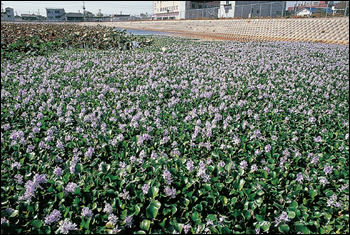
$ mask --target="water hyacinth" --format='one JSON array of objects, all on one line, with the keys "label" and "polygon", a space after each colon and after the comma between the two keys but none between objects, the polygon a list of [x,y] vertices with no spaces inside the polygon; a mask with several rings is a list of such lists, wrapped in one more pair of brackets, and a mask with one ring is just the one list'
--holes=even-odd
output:
[{"label": "water hyacinth", "polygon": [[54,209],[50,214],[45,217],[45,224],[50,225],[52,223],[57,222],[61,219],[62,215],[61,215],[60,211],[59,211],[56,209]]},{"label": "water hyacinth", "polygon": [[[43,56],[22,56],[16,61],[2,60],[1,103],[2,197],[7,198],[2,210],[2,233],[9,234],[18,230],[39,233],[50,227],[51,232],[68,233],[134,233],[142,231],[148,233],[220,233],[345,233],[349,232],[348,217],[349,124],[349,77],[348,46],[295,42],[266,42],[200,41],[175,38],[155,37],[156,45],[131,51],[95,50],[63,50]],[[14,208],[10,218],[7,208]],[[163,46],[168,49],[164,52],[160,51]]]}]

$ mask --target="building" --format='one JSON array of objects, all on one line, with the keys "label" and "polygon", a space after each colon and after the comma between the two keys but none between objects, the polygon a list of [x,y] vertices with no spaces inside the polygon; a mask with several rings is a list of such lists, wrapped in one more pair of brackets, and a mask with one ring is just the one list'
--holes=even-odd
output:
[{"label": "building", "polygon": [[66,21],[66,14],[64,8],[46,8],[47,18],[48,21],[55,21],[59,22]]},{"label": "building", "polygon": [[314,1],[300,2],[298,0],[294,6],[288,7],[288,12],[293,13],[297,13],[305,8],[331,8],[335,5],[335,1]]},{"label": "building", "polygon": [[44,21],[44,17],[40,15],[30,14],[21,14],[21,20],[23,21],[36,22],[40,22]]},{"label": "building", "polygon": [[152,19],[160,20],[175,19],[183,19],[204,18],[217,18],[217,11],[219,7],[220,1],[153,1],[153,14]]},{"label": "building", "polygon": [[122,21],[129,21],[131,18],[130,14],[121,14],[117,15],[119,14],[115,14],[111,16],[111,21],[115,22]]},{"label": "building", "polygon": [[314,14],[326,14],[326,10],[328,15],[329,13],[329,15],[333,13],[332,9],[330,8],[327,9],[323,8],[306,8],[302,9],[297,12],[297,16],[306,17],[310,17]]},{"label": "building", "polygon": [[220,1],[219,18],[240,18],[263,17],[275,17],[283,15],[286,7],[286,1]]},{"label": "building", "polygon": [[161,20],[164,19],[179,19],[180,17],[179,13],[180,7],[180,2],[182,1],[153,1],[153,19]]},{"label": "building", "polygon": [[71,22],[83,22],[84,20],[84,15],[81,13],[76,13],[70,12],[65,14],[66,20],[66,21]]},{"label": "building", "polygon": [[6,10],[4,11],[2,11],[1,14],[1,21],[15,21],[14,9],[9,7],[8,7],[4,9]]},{"label": "building", "polygon": [[154,13],[152,19],[162,20],[167,19],[190,19],[213,18],[239,18],[262,17],[274,17],[283,15],[286,7],[286,1],[153,1],[153,11]]}]

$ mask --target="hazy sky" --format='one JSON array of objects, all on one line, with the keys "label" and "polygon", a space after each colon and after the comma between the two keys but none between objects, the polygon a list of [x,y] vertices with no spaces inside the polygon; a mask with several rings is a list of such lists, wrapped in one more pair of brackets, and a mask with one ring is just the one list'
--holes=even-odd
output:
[{"label": "hazy sky", "polygon": [[[85,1],[86,10],[91,12],[97,14],[100,8],[103,14],[113,14],[120,13],[121,10],[123,14],[139,15],[140,13],[144,13],[153,14],[153,1]],[[14,11],[20,14],[37,14],[38,12],[42,15],[46,16],[46,12],[45,8],[64,8],[66,12],[82,12],[83,1],[2,1],[4,8],[9,7],[14,8]],[[287,1],[287,7],[292,6],[296,1]]]},{"label": "hazy sky", "polygon": [[[144,13],[153,14],[153,1],[84,1],[86,10],[92,12],[93,14],[97,14],[100,8],[103,14],[113,14],[120,13],[121,10],[123,14],[139,15],[140,13]],[[45,8],[64,8],[66,12],[77,12],[80,10],[81,14],[83,10],[83,1],[2,1],[3,5],[3,8],[10,7],[14,9],[19,15],[22,14],[34,13],[37,14],[39,9],[40,14],[46,16],[46,12]]]}]

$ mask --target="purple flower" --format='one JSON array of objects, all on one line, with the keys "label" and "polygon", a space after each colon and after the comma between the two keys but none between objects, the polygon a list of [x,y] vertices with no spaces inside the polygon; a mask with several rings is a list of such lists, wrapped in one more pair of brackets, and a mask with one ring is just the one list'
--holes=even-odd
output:
[{"label": "purple flower", "polygon": [[106,203],[103,211],[104,212],[108,213],[106,214],[110,214],[114,211],[113,210],[112,206],[108,203]]},{"label": "purple flower", "polygon": [[55,167],[54,171],[52,172],[57,176],[62,176],[63,173],[62,168],[58,167]]},{"label": "purple flower", "polygon": [[131,214],[130,216],[126,216],[126,218],[124,220],[125,226],[131,228],[133,223],[133,217]]},{"label": "purple flower", "polygon": [[175,198],[176,196],[176,189],[173,187],[171,188],[167,186],[166,185],[164,191],[167,197],[168,196],[172,196],[170,197]]},{"label": "purple flower", "polygon": [[89,147],[87,151],[86,153],[85,151],[85,158],[86,156],[89,160],[91,158],[94,152],[94,148],[90,147]]},{"label": "purple flower", "polygon": [[258,168],[256,164],[253,164],[251,167],[251,172],[254,172],[258,170]]},{"label": "purple flower", "polygon": [[162,175],[164,179],[165,179],[167,184],[169,185],[171,184],[173,180],[171,174],[168,170],[167,168],[166,168],[163,173],[163,175]]},{"label": "purple flower", "polygon": [[19,174],[15,175],[15,177],[14,177],[17,183],[21,185],[22,183],[23,185],[23,176],[21,175],[17,175]]},{"label": "purple flower", "polygon": [[142,187],[142,190],[144,194],[147,194],[150,187],[148,184],[144,184]]},{"label": "purple flower", "polygon": [[1,225],[4,224],[9,224],[9,221],[5,218],[1,218]]},{"label": "purple flower", "polygon": [[333,170],[333,166],[325,166],[323,171],[324,171],[326,175],[331,174]]},{"label": "purple flower", "polygon": [[108,217],[109,222],[111,225],[115,225],[117,221],[117,216],[116,216],[113,214],[109,214]]},{"label": "purple flower", "polygon": [[302,183],[304,179],[304,177],[302,173],[299,173],[297,176],[296,182],[297,181],[300,183]]},{"label": "purple flower", "polygon": [[184,225],[183,227],[185,234],[187,234],[191,228],[191,225],[189,224]]},{"label": "purple flower", "polygon": [[11,164],[11,169],[15,168],[20,169],[21,168],[21,164],[19,162],[15,162]]},{"label": "purple flower", "polygon": [[280,216],[275,218],[275,222],[276,224],[275,226],[277,227],[279,223],[283,222],[286,223],[284,222],[288,222],[290,221],[290,217],[288,216],[287,212],[284,211]]},{"label": "purple flower", "polygon": [[247,161],[244,160],[240,162],[240,168],[244,170],[245,169],[246,169],[248,165]]},{"label": "purple flower", "polygon": [[54,209],[50,214],[45,217],[45,224],[50,225],[51,223],[58,222],[60,220],[61,216],[60,210],[59,212],[57,209]]},{"label": "purple flower", "polygon": [[81,215],[85,217],[92,217],[93,216],[93,212],[87,207],[83,207]]},{"label": "purple flower", "polygon": [[322,140],[321,136],[317,136],[319,137],[314,137],[314,142],[318,143],[322,141]]},{"label": "purple flower", "polygon": [[77,188],[77,184],[73,182],[70,182],[70,184],[69,182],[65,188],[65,192],[69,193],[69,192],[73,193],[76,189]]},{"label": "purple flower", "polygon": [[129,192],[127,191],[125,190],[127,189],[123,189],[123,193],[120,193],[120,196],[124,199],[125,199],[129,200],[130,198]]},{"label": "purple flower", "polygon": [[265,152],[270,152],[271,150],[271,145],[269,144],[265,146]]},{"label": "purple flower", "polygon": [[76,226],[78,226],[74,223],[70,222],[68,218],[67,218],[63,221],[62,221],[58,229],[58,231],[59,231],[64,234],[68,234],[70,230],[77,230]]}]

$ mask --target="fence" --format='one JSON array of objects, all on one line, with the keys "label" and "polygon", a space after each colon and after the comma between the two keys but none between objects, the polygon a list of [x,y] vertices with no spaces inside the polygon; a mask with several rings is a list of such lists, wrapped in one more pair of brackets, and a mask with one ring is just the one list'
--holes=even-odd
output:
[{"label": "fence", "polygon": [[282,18],[319,17],[333,17],[348,16],[348,0],[341,9],[338,9],[328,3],[327,7],[313,6],[299,6],[298,9],[294,9],[291,11],[286,11],[286,1],[270,2],[265,2],[263,1],[252,4],[239,4],[244,2],[237,1],[233,4],[229,3],[216,7],[196,9],[188,9],[184,11],[173,11],[166,13],[159,14],[151,18],[156,19],[161,19],[165,20],[172,19],[214,19],[223,18],[246,19],[273,18]]}]

